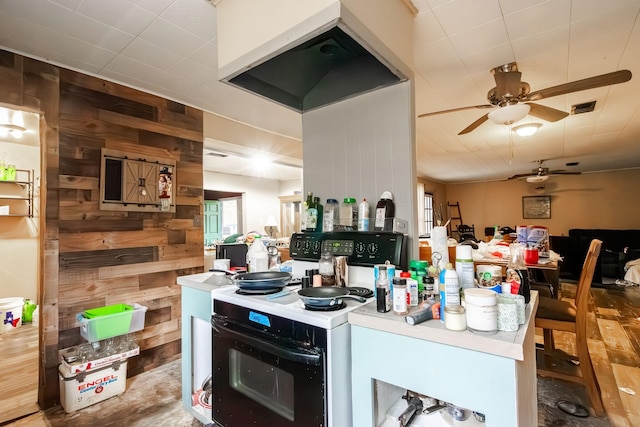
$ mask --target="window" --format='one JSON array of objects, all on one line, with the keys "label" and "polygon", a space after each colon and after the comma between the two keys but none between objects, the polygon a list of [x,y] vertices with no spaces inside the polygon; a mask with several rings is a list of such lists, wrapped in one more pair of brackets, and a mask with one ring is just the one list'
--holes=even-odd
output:
[{"label": "window", "polygon": [[225,238],[233,234],[242,233],[242,197],[235,197],[231,198],[220,199],[222,203],[222,237]]},{"label": "window", "polygon": [[426,236],[430,236],[432,230],[434,225],[433,212],[433,194],[428,193],[424,192],[424,223],[425,229],[424,231]]}]

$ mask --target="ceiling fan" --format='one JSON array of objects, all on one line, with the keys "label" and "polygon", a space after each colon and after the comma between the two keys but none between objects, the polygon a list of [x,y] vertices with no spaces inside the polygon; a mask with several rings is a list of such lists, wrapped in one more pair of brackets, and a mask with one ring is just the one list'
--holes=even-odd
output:
[{"label": "ceiling fan", "polygon": [[626,82],[631,79],[632,73],[628,70],[621,70],[591,77],[531,92],[529,84],[521,80],[521,75],[515,61],[492,69],[491,72],[494,76],[496,86],[487,93],[488,104],[463,107],[422,114],[418,118],[470,109],[493,109],[492,111],[484,115],[462,130],[458,135],[469,133],[489,119],[498,124],[511,124],[523,118],[528,114],[552,122],[565,118],[569,113],[546,106],[530,102],[579,91]]},{"label": "ceiling fan", "polygon": [[535,183],[543,182],[547,180],[549,176],[554,175],[578,175],[582,173],[577,171],[557,170],[551,170],[543,165],[545,160],[537,160],[538,167],[534,169],[533,168],[531,173],[519,174],[514,175],[508,178],[508,180],[526,178],[526,182]]}]

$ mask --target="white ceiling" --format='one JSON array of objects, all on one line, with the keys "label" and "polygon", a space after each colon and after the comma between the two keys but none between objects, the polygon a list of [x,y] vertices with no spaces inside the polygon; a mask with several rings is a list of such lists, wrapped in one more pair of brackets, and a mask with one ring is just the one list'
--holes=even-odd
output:
[{"label": "white ceiling", "polygon": [[[486,94],[495,84],[489,69],[515,61],[532,91],[622,69],[630,69],[635,76],[627,83],[545,99],[537,103],[567,111],[575,104],[597,100],[595,111],[551,123],[528,116],[521,122],[534,121],[544,124],[534,137],[509,136],[508,127],[487,122],[466,136],[456,134],[488,111],[470,110],[417,119],[418,176],[445,182],[461,182],[504,178],[536,168],[536,159],[549,159],[546,164],[550,169],[568,169],[582,172],[640,167],[640,0],[413,0],[419,11],[415,19],[414,57],[415,61],[416,114],[487,103]],[[300,114],[217,81],[216,10],[207,0],[114,0],[107,2],[91,0],[6,0],[0,2],[0,47],[150,92],[270,131],[301,139],[302,127]],[[578,161],[580,166],[565,168],[565,162]],[[224,164],[206,168],[230,168]]]}]

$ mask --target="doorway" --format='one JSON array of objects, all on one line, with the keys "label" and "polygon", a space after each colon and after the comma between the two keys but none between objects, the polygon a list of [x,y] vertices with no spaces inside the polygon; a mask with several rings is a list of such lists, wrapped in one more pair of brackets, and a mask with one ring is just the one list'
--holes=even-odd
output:
[{"label": "doorway", "polygon": [[228,237],[243,233],[243,227],[242,214],[243,210],[242,201],[242,193],[208,190],[204,190],[204,241],[205,247],[211,247],[217,242],[222,242]]},{"label": "doorway", "polygon": [[0,308],[1,313],[0,332],[0,374],[5,392],[0,397],[0,424],[38,411],[39,357],[39,336],[38,314],[23,309],[25,303],[34,308],[39,301],[41,273],[42,230],[40,179],[43,168],[41,157],[42,149],[40,134],[42,120],[39,113],[15,109],[9,106],[0,106],[0,250],[3,255],[0,259]]}]

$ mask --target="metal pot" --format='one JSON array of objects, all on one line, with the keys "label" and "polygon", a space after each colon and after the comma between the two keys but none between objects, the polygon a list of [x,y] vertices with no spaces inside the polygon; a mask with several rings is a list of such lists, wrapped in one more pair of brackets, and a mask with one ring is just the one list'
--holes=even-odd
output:
[{"label": "metal pot", "polygon": [[305,288],[298,290],[298,295],[304,304],[315,307],[326,307],[336,305],[341,303],[343,299],[354,299],[360,302],[366,302],[366,298],[349,294],[349,289],[342,287],[312,287],[310,288]]}]

